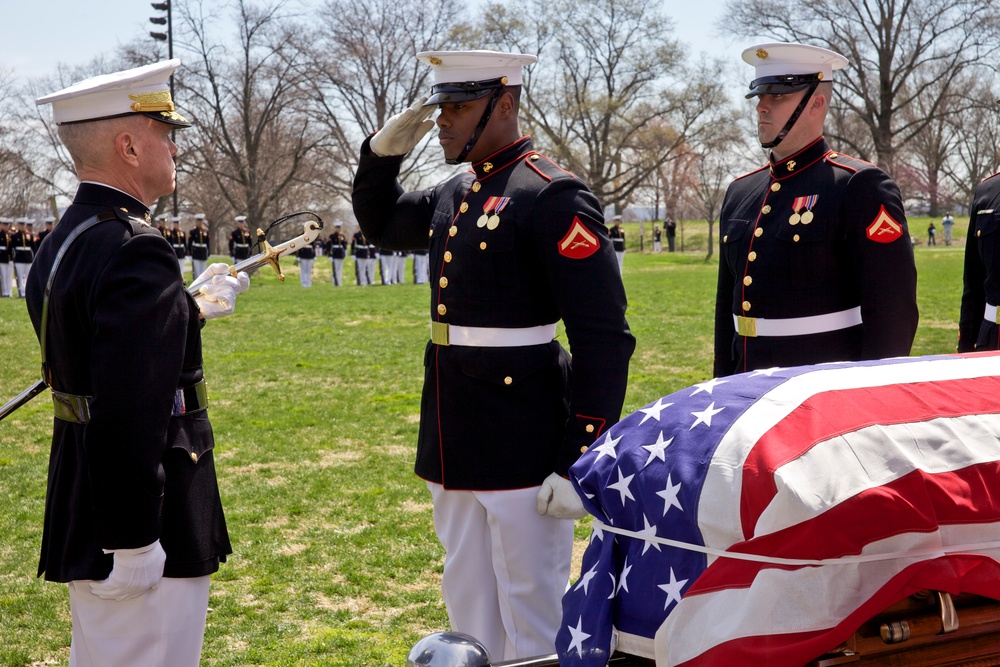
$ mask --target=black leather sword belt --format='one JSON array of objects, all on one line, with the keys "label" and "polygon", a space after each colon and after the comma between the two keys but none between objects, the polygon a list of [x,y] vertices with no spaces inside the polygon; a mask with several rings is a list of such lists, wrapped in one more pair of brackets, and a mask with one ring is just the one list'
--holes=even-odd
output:
[{"label": "black leather sword belt", "polygon": [[[89,401],[91,397],[78,395],[53,390],[51,391],[54,407],[54,417],[68,422],[84,424],[89,423],[90,419]],[[171,416],[176,416],[195,412],[206,409],[208,405],[208,399],[206,383],[204,379],[189,387],[176,389]]]}]

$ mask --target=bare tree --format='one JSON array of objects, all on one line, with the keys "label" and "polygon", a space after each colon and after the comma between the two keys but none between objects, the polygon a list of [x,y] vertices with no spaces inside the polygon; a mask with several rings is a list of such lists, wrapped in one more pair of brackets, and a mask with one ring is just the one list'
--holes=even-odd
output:
[{"label": "bare tree", "polygon": [[[523,0],[509,4],[491,3],[484,12],[491,17],[490,23],[465,25],[459,36],[470,44],[537,53],[541,59],[525,77],[522,118],[541,150],[551,153],[562,165],[584,179],[604,205],[620,207],[701,126],[711,111],[725,100],[718,77],[705,74],[709,70],[684,67],[683,51],[672,37],[672,23],[656,0]],[[655,155],[640,155],[648,150],[643,140],[659,124],[672,128],[672,144],[658,147]]]},{"label": "bare tree", "polygon": [[746,133],[741,131],[740,114],[733,109],[728,117],[713,125],[711,130],[702,135],[698,144],[692,147],[690,154],[690,162],[693,173],[692,184],[686,195],[693,208],[708,224],[708,244],[706,262],[712,257],[714,252],[714,224],[718,219],[729,182],[732,180],[734,167],[749,166],[749,160],[744,164],[734,164],[734,158],[746,152]]},{"label": "bare tree", "polygon": [[946,178],[955,191],[955,198],[962,208],[966,208],[972,200],[974,191],[982,179],[996,172],[1000,167],[1000,111],[996,102],[1000,99],[1000,91],[988,83],[991,77],[977,83],[972,76],[966,90],[967,104],[962,106],[961,110],[949,119],[954,133],[954,155],[945,168]]},{"label": "bare tree", "polygon": [[[433,0],[429,3],[416,0],[327,0],[318,12],[316,24],[323,27],[314,31],[311,38],[303,41],[308,71],[305,84],[310,101],[310,119],[324,132],[324,140],[318,147],[318,157],[324,168],[316,174],[323,187],[348,202],[359,148],[366,135],[380,128],[390,116],[403,110],[419,97],[429,95],[431,68],[414,58],[419,51],[450,48],[451,42],[451,21],[461,12],[457,0]],[[403,181],[412,180],[414,187],[421,176],[440,166],[440,154],[428,140],[418,145],[404,164]]]},{"label": "bare tree", "polygon": [[[221,16],[218,7],[197,2],[181,7],[180,26],[185,40],[181,47],[195,57],[185,59],[186,67],[174,76],[183,111],[190,116],[194,126],[185,131],[186,152],[180,156],[179,169],[202,182],[188,191],[207,200],[191,202],[199,208],[218,211],[210,197],[219,196],[228,207],[227,214],[244,213],[254,225],[298,207],[319,196],[308,187],[314,165],[311,158],[323,134],[310,121],[307,98],[302,94],[306,82],[302,51],[291,47],[301,30],[287,10],[285,1],[257,7],[246,0],[235,0],[227,6],[232,17]],[[227,40],[221,24],[236,25],[237,36]]]},{"label": "bare tree", "polygon": [[[970,67],[998,53],[997,4],[990,0],[807,0],[728,0],[726,16],[718,27],[735,35],[768,35],[783,41],[802,42],[831,49],[847,56],[849,63],[846,75],[836,76],[836,102],[854,114],[867,128],[880,165],[893,175],[899,151],[928,125],[946,114],[945,104],[958,77]],[[905,113],[920,100],[924,113]],[[927,68],[939,73],[939,77],[919,76]],[[836,139],[849,142],[852,137],[839,135]]]}]

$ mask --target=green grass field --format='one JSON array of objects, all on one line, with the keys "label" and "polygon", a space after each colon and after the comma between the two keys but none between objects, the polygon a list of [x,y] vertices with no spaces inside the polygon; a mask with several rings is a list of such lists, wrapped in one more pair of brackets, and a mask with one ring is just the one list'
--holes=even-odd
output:
[{"label": "green grass field", "polygon": [[[439,588],[443,554],[433,531],[429,493],[412,472],[422,373],[421,356],[428,333],[428,288],[414,285],[332,288],[328,259],[317,260],[313,289],[300,288],[296,267],[286,263],[287,282],[281,285],[273,274],[257,273],[233,317],[208,323],[203,334],[220,481],[235,553],[214,578],[202,665],[208,666],[291,665],[401,666],[411,645],[425,633],[448,628]],[[48,391],[0,424],[0,667],[68,665],[70,621],[66,587],[36,579],[51,421],[51,403]],[[629,298],[628,318],[638,343],[631,365],[625,413],[710,376],[716,257],[705,263],[706,225],[685,224],[686,253],[636,253],[637,224],[626,225],[633,250],[626,255],[624,280]],[[913,355],[955,351],[966,220],[956,220],[956,246],[916,247],[920,320]],[[38,349],[22,299],[0,300],[0,404],[36,380],[39,374]],[[918,234],[927,228],[927,218],[909,221]],[[580,543],[586,538],[589,521],[576,525]],[[353,279],[353,266],[348,260],[344,278]]]}]

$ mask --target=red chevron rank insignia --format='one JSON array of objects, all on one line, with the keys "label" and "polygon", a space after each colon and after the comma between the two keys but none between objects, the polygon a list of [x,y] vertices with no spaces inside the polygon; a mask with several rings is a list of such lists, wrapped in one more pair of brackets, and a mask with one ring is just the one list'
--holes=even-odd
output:
[{"label": "red chevron rank insignia", "polygon": [[585,227],[578,217],[574,216],[573,224],[567,233],[558,243],[559,253],[571,259],[584,259],[595,253],[600,248],[600,243],[597,237]]},{"label": "red chevron rank insignia", "polygon": [[867,227],[866,232],[869,239],[881,243],[890,243],[901,237],[903,233],[902,225],[895,221],[887,211],[883,205],[878,215],[872,223]]}]

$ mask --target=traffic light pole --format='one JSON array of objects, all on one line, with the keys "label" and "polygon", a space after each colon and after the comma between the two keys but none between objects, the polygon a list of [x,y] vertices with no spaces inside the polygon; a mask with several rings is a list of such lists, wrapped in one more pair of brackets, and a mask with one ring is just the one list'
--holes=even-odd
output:
[{"label": "traffic light pole", "polygon": [[[168,58],[173,60],[173,47],[172,10],[170,0],[165,0],[162,2],[154,2],[150,3],[155,10],[166,11],[167,16],[165,21],[163,17],[151,17],[150,22],[157,25],[162,25],[166,22],[167,30],[166,34],[159,32],[150,32],[150,36],[159,41],[167,41],[168,49]],[[175,218],[179,214],[178,197],[178,189],[175,182],[175,186],[172,196],[172,214]],[[170,91],[171,99],[175,101],[174,82],[173,73],[170,78]],[[171,140],[176,143],[176,130],[171,130]]]}]

